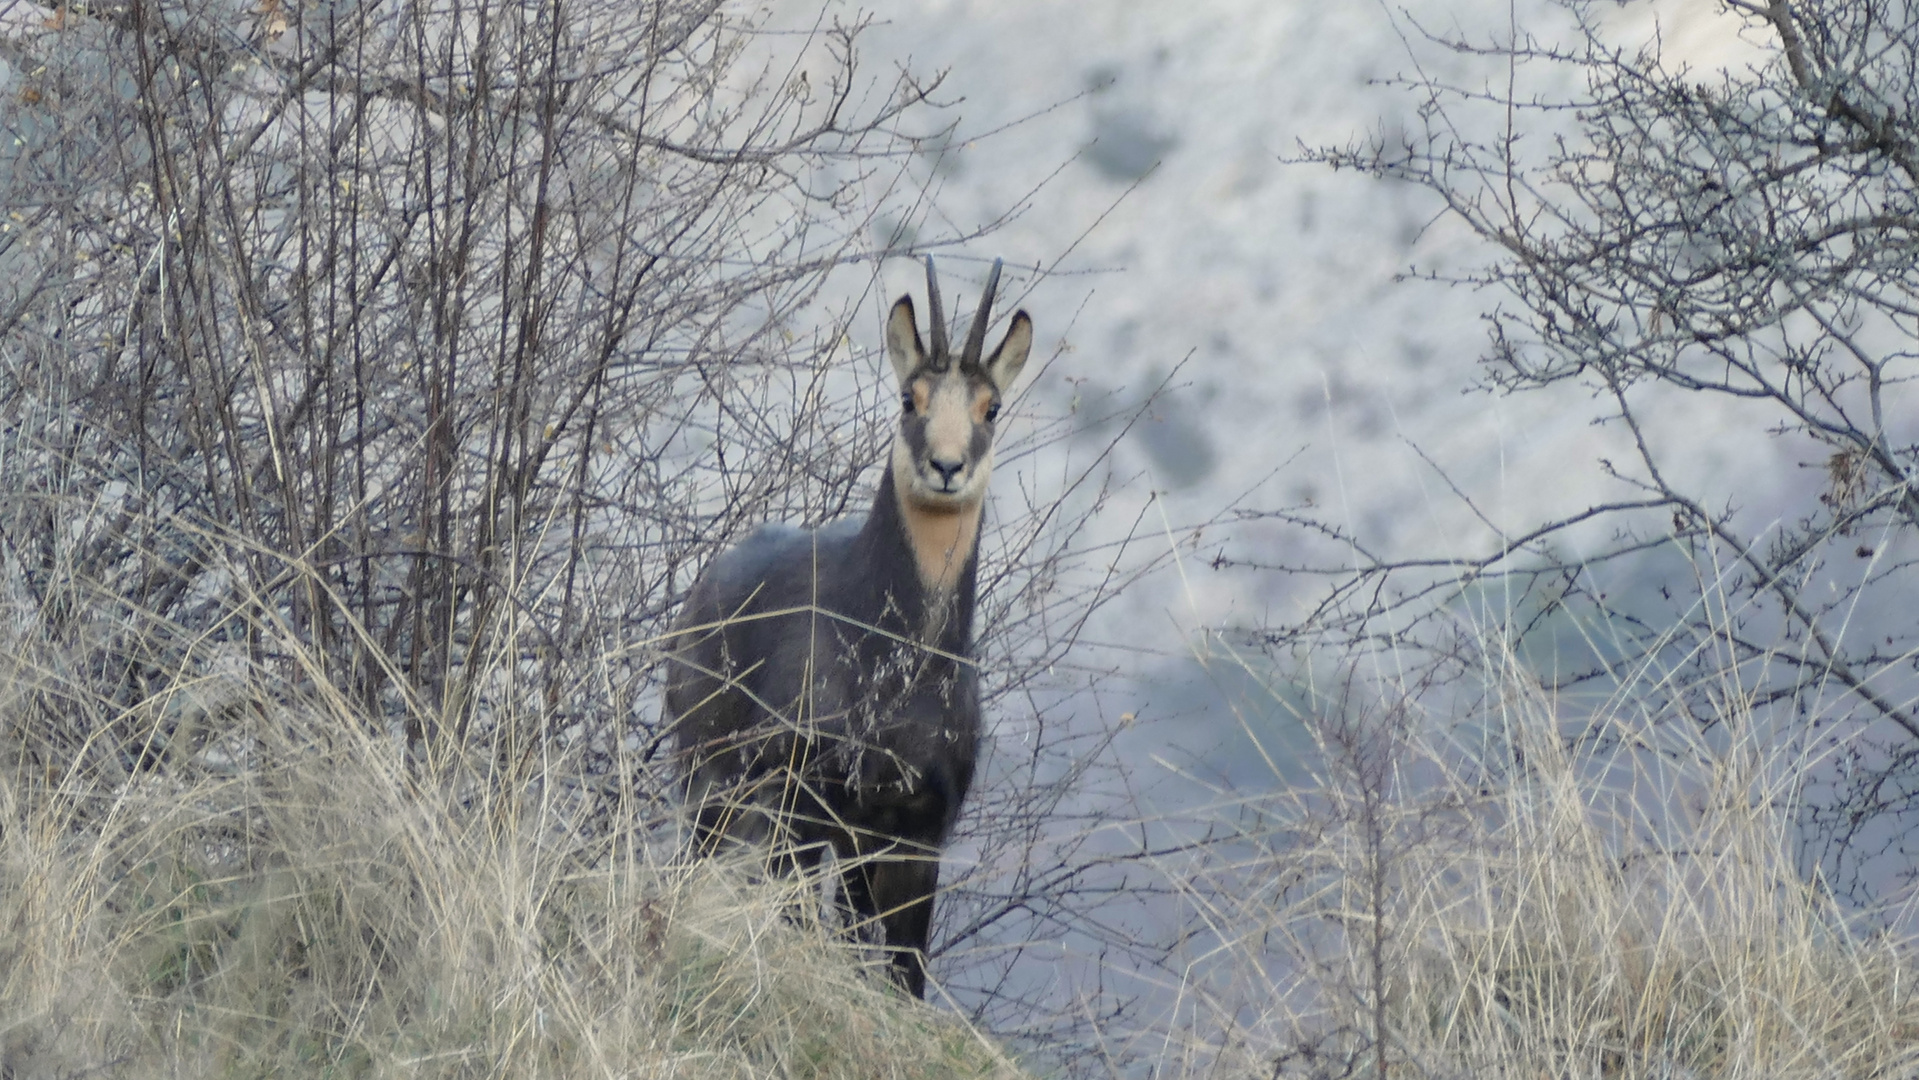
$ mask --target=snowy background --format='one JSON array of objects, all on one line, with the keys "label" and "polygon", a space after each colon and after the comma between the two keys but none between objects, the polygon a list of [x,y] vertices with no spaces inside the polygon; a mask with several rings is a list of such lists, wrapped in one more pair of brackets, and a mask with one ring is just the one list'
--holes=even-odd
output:
[{"label": "snowy background", "polygon": [[[940,265],[950,308],[969,313],[988,259],[1008,260],[1001,315],[1023,305],[1037,320],[1036,356],[1004,441],[1018,445],[1021,415],[1057,417],[1090,400],[1140,401],[1167,383],[1149,418],[1123,439],[1113,470],[1124,496],[1087,526],[1121,535],[1139,517],[1153,530],[1217,518],[1224,511],[1309,506],[1383,555],[1479,554],[1492,548],[1495,528],[1516,531],[1629,492],[1602,472],[1601,458],[1631,459],[1616,430],[1593,423],[1601,409],[1575,385],[1509,399],[1473,390],[1487,339],[1481,317],[1501,296],[1397,279],[1407,269],[1462,269],[1490,259],[1483,244],[1443,217],[1430,193],[1296,161],[1308,147],[1347,145],[1416,128],[1419,97],[1381,80],[1418,74],[1500,86],[1504,71],[1434,46],[1421,31],[1491,43],[1510,41],[1513,26],[1545,40],[1572,40],[1565,12],[1542,1],[1391,4],[1206,0],[1190,3],[903,0],[846,7],[878,20],[860,40],[868,70],[943,71],[953,137],[916,160],[909,187],[927,194],[909,216],[924,244],[996,224],[988,238],[944,249]],[[1298,779],[1301,742],[1253,681],[1203,667],[1193,654],[1202,628],[1285,624],[1316,596],[1314,584],[1283,574],[1213,573],[1203,561],[1157,575],[1107,611],[1088,637],[1130,650],[1134,686],[1099,708],[1157,721],[1123,737],[1120,751],[1147,772],[1168,760],[1235,790]],[[1770,476],[1745,497],[1784,504],[1820,483],[1810,455],[1732,416],[1706,412],[1686,417],[1684,465],[1701,477]],[[1622,47],[1658,40],[1667,66],[1740,67],[1764,59],[1759,33],[1701,0],[1673,0],[1616,10],[1609,25]],[[1044,491],[1063,454],[1095,455],[1113,432],[1090,425],[1070,442],[1004,461],[994,487],[1003,514],[1011,487]],[[1229,523],[1208,529],[1204,551],[1271,565],[1296,556],[1278,530]],[[875,356],[884,302],[924,287],[917,263],[889,260],[855,330],[855,345]],[[1174,781],[1152,789],[1153,800],[1205,800],[1220,791]],[[871,247],[882,248],[902,220],[893,210],[877,213]],[[1281,752],[1276,768],[1244,741],[1246,725]],[[793,29],[803,32],[819,9],[796,3]],[[1075,981],[1064,966],[1027,975]],[[998,716],[1002,741],[1018,720]]]},{"label": "snowy background", "polygon": [[[1600,459],[1631,460],[1616,428],[1594,425],[1601,408],[1575,385],[1509,398],[1473,391],[1487,339],[1481,318],[1502,296],[1397,279],[1409,267],[1456,270],[1491,258],[1422,191],[1294,161],[1306,147],[1344,145],[1417,128],[1418,96],[1380,81],[1415,73],[1499,86],[1504,71],[1431,45],[1420,30],[1484,42],[1508,42],[1514,26],[1548,41],[1573,39],[1565,12],[1542,1],[1391,4],[1222,0],[1100,3],[952,0],[864,4],[880,21],[864,39],[868,64],[946,71],[955,138],[918,176],[932,193],[920,235],[961,235],[1011,213],[994,233],[943,260],[949,291],[974,296],[982,267],[963,260],[1005,256],[1040,331],[1035,357],[1058,356],[1029,383],[1027,409],[1051,415],[1106,392],[1137,401],[1173,373],[1168,393],[1122,444],[1116,471],[1134,501],[1158,492],[1170,524],[1210,519],[1227,507],[1254,510],[1310,505],[1381,554],[1477,554],[1493,547],[1492,525],[1515,531],[1629,492],[1603,474]],[[1163,722],[1128,735],[1121,750],[1139,763],[1174,761],[1233,790],[1299,779],[1304,742],[1259,688],[1192,657],[1199,628],[1289,622],[1318,586],[1279,574],[1212,573],[1202,564],[1160,576],[1127,596],[1092,635],[1144,650],[1130,709]],[[1803,498],[1821,480],[1812,455],[1733,415],[1703,411],[1677,425],[1695,444],[1669,457],[1702,478],[1771,477],[1739,489],[1754,513]],[[1622,47],[1658,40],[1666,65],[1707,71],[1762,62],[1765,38],[1708,2],[1677,0],[1613,10],[1609,26]],[[1208,549],[1255,562],[1286,562],[1283,533],[1211,529]],[[920,289],[918,267],[898,259],[885,267],[884,297]],[[1218,794],[1175,782],[1154,797],[1202,800]],[[1242,725],[1256,727],[1281,772],[1247,744]],[[1120,506],[1093,525],[1122,530],[1135,510]],[[1080,452],[1095,452],[1109,432],[1087,431]],[[1044,477],[1049,463],[1022,459],[1014,467]],[[877,315],[861,324],[877,344]]]},{"label": "snowy background", "polygon": [[[1469,392],[1485,342],[1480,316],[1499,296],[1394,279],[1405,269],[1471,266],[1489,253],[1442,218],[1430,194],[1290,160],[1306,147],[1347,144],[1412,126],[1418,99],[1379,80],[1420,70],[1476,81],[1501,75],[1424,43],[1417,28],[1504,41],[1510,22],[1545,39],[1569,29],[1564,14],[1548,4],[1200,2],[956,2],[860,4],[879,21],[862,39],[868,66],[945,72],[954,140],[922,169],[931,191],[919,237],[962,234],[1010,214],[1010,221],[944,260],[949,292],[975,296],[981,268],[960,261],[1005,256],[1023,289],[1036,265],[1047,272],[1016,301],[1036,314],[1039,358],[1060,352],[1025,392],[1048,412],[1110,391],[1139,400],[1176,370],[1169,394],[1123,445],[1120,473],[1167,497],[1170,522],[1204,519],[1224,508],[1314,504],[1382,551],[1478,551],[1490,535],[1447,486],[1450,479],[1501,527],[1523,526],[1614,494],[1596,464],[1615,445],[1581,392],[1510,399]],[[1201,625],[1282,621],[1301,597],[1276,575],[1250,595],[1244,581],[1188,574],[1186,596],[1141,598],[1128,623],[1173,634]],[[1622,45],[1661,35],[1668,64],[1743,64],[1759,56],[1736,19],[1684,1],[1631,7],[1614,20]],[[1700,417],[1701,468],[1751,467],[1774,447]],[[917,265],[889,261],[882,293],[888,297],[921,288]],[[1257,557],[1225,536],[1228,554]]]},{"label": "snowy background", "polygon": [[[1025,410],[1054,417],[1090,399],[1140,400],[1172,376],[1149,418],[1122,440],[1115,469],[1134,505],[1109,508],[1091,527],[1125,530],[1150,492],[1165,500],[1142,520],[1176,526],[1239,510],[1310,506],[1381,554],[1477,554],[1494,543],[1485,520],[1514,531],[1627,492],[1601,473],[1600,458],[1630,459],[1614,429],[1593,425],[1599,409],[1577,386],[1510,399],[1472,390],[1486,340],[1481,317],[1501,296],[1395,279],[1410,267],[1456,269],[1488,260],[1486,247],[1442,216],[1430,193],[1295,161],[1307,147],[1345,145],[1414,128],[1419,98],[1381,80],[1418,73],[1498,85],[1504,70],[1433,46],[1423,31],[1485,42],[1509,41],[1514,27],[1545,40],[1572,39],[1565,12],[1540,0],[1512,3],[1060,2],[952,0],[861,4],[828,14],[876,19],[861,41],[868,71],[943,72],[953,139],[914,164],[919,240],[963,235],[1005,218],[990,235],[941,256],[949,305],[968,312],[988,258],[1006,257],[1014,303],[1034,312],[1039,336],[1025,391]],[[1197,628],[1285,623],[1317,594],[1287,574],[1212,574],[1202,563],[1129,593],[1101,627],[1106,639],[1152,647],[1160,657],[1141,682],[1183,699],[1164,708],[1189,716],[1208,691],[1189,655]],[[1759,32],[1697,0],[1672,0],[1615,10],[1610,26],[1624,47],[1659,40],[1666,64],[1706,70],[1761,61]],[[1706,476],[1737,469],[1817,485],[1801,454],[1732,417],[1700,414],[1684,425],[1699,445],[1682,458]],[[1288,560],[1283,534],[1211,528],[1206,551],[1269,564]],[[887,263],[859,344],[876,350],[883,299],[922,289],[919,266],[900,258]],[[995,489],[1045,483],[1063,450],[1052,446],[1002,465]],[[1094,453],[1113,433],[1089,425],[1071,451]],[[898,219],[880,213],[872,246],[881,247]],[[797,30],[817,17],[818,7],[794,4]]]}]

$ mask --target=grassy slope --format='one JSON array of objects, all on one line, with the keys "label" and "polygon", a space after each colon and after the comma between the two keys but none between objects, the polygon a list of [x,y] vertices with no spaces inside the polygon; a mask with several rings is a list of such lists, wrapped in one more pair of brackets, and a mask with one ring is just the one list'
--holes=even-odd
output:
[{"label": "grassy slope", "polygon": [[[0,709],[0,1076],[990,1077],[1024,1075],[992,1044],[945,1011],[907,1001],[867,970],[875,958],[793,918],[806,894],[717,864],[675,869],[642,845],[647,829],[613,828],[606,839],[571,839],[537,783],[510,795],[473,778],[422,792],[408,782],[396,748],[341,712],[229,721],[223,738],[109,791],[48,768],[25,716]],[[1919,1074],[1919,1007],[1908,946],[1868,932],[1792,868],[1787,811],[1793,772],[1748,732],[1723,745],[1583,758],[1565,751],[1552,705],[1515,684],[1474,730],[1525,766],[1495,778],[1406,726],[1380,798],[1367,797],[1363,765],[1382,762],[1383,722],[1319,721],[1328,784],[1228,803],[1247,843],[1197,848],[1160,866],[1170,883],[1190,887],[1194,920],[1216,947],[1196,972],[1186,1021],[1135,1036],[1166,1048],[1156,1075],[1375,1075],[1382,1027],[1390,1076],[1899,1077]],[[1660,731],[1614,718],[1611,744],[1652,746]]]},{"label": "grassy slope", "polygon": [[1252,858],[1188,866],[1198,916],[1232,957],[1221,983],[1201,989],[1221,1000],[1255,1002],[1276,971],[1287,992],[1266,994],[1264,1009],[1239,1013],[1240,1036],[1217,1043],[1243,1069],[1271,1075],[1376,1075],[1382,1041],[1390,1075],[1411,1077],[1884,1078],[1919,1076],[1919,1015],[1910,909],[1852,912],[1799,872],[1793,857],[1793,790],[1804,766],[1761,733],[1732,696],[1711,746],[1648,707],[1659,687],[1619,698],[1575,726],[1514,662],[1462,724],[1370,704],[1309,718],[1327,762],[1327,784],[1250,801],[1239,816]]},{"label": "grassy slope", "polygon": [[318,718],[280,746],[254,749],[279,765],[230,776],[150,774],[118,792],[95,795],[16,756],[0,772],[0,1076],[391,1076],[968,1077],[1020,1075],[998,1050],[946,1013],[904,1000],[882,980],[864,976],[859,953],[785,917],[795,898],[723,868],[662,869],[636,849],[567,842],[537,806],[407,795],[392,747],[352,736],[338,718]]}]

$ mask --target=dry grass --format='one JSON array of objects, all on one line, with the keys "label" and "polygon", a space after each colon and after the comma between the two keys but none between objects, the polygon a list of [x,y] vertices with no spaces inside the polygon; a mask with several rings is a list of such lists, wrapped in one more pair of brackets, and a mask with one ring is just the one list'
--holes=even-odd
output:
[{"label": "dry grass", "polygon": [[[1919,1076],[1919,1010],[1912,943],[1883,928],[1912,925],[1904,911],[1850,911],[1794,867],[1793,788],[1806,763],[1790,759],[1737,708],[1728,708],[1715,745],[1677,740],[1674,728],[1622,697],[1576,740],[1564,713],[1512,664],[1485,714],[1437,739],[1440,726],[1414,708],[1357,710],[1311,719],[1330,763],[1327,786],[1256,806],[1247,835],[1264,853],[1225,868],[1188,870],[1238,978],[1257,971],[1274,989],[1260,1007],[1217,1022],[1213,1060],[1266,1076],[1377,1076],[1393,1077],[1882,1078]],[[1196,1000],[1261,1001],[1243,986],[1193,987]]]},{"label": "dry grass", "polygon": [[[640,821],[583,840],[565,828],[563,784],[543,782],[503,795],[473,768],[426,787],[404,766],[399,748],[334,705],[239,711],[216,738],[104,792],[16,747],[0,769],[0,1076],[1020,1077],[1018,1067],[949,1012],[903,1000],[864,952],[793,914],[816,906],[805,882],[758,883],[738,866],[674,866]],[[1220,945],[1186,994],[1189,1031],[1144,1033],[1167,1047],[1156,1076],[1373,1076],[1383,1071],[1390,1077],[1899,1077],[1919,1075],[1919,1012],[1908,945],[1865,924],[1794,870],[1788,799],[1796,769],[1734,713],[1719,745],[1682,745],[1621,709],[1603,721],[1605,753],[1569,751],[1560,713],[1516,674],[1468,754],[1410,707],[1315,717],[1328,767],[1325,784],[1239,804],[1244,844],[1201,847],[1161,868],[1186,884]]]},{"label": "dry grass", "polygon": [[724,865],[674,869],[638,845],[646,831],[628,826],[596,842],[570,840],[553,811],[525,792],[510,800],[469,782],[458,799],[411,783],[395,746],[346,716],[281,713],[233,734],[255,766],[226,773],[172,761],[116,791],[100,792],[13,755],[0,770],[0,1076],[99,1076],[920,1077],[1020,1075],[1002,1053],[949,1015],[908,1000],[861,968],[873,959],[796,920],[799,885],[762,885]]},{"label": "dry grass", "polygon": [[1567,768],[1528,798],[1513,797],[1464,851],[1442,843],[1433,858],[1410,859],[1403,984],[1387,987],[1409,1060],[1447,1062],[1448,1072],[1487,1075],[1789,1077],[1907,1076],[1919,1063],[1919,1006],[1912,994],[1910,957],[1885,936],[1855,932],[1833,900],[1792,872],[1786,838],[1766,813],[1720,786],[1673,843],[1629,834],[1630,825],[1594,812],[1592,786],[1574,784]]},{"label": "dry grass", "polygon": [[[758,880],[737,865],[674,863],[669,831],[637,818],[576,828],[570,784],[586,771],[565,756],[504,771],[450,754],[427,783],[391,738],[335,697],[291,702],[263,682],[203,695],[201,720],[97,716],[71,730],[168,732],[168,745],[124,782],[101,784],[100,747],[50,738],[57,695],[20,674],[0,681],[0,1077],[347,1076],[940,1078],[1026,1075],[989,1041],[948,1011],[905,1000],[878,971],[880,959],[800,915],[819,908],[816,883]],[[1637,1078],[1919,1077],[1919,1014],[1911,946],[1805,881],[1793,862],[1792,797],[1805,763],[1782,756],[1781,739],[1729,707],[1712,742],[1692,741],[1629,693],[1578,727],[1509,661],[1477,708],[1444,724],[1382,681],[1349,680],[1301,710],[1320,743],[1324,782],[1273,793],[1223,792],[1212,835],[1157,868],[1193,902],[1191,983],[1167,988],[1178,1004],[1153,1031],[1100,1032],[1127,1075]],[[1063,1068],[1098,1074],[1109,1059],[1088,1056]]]}]

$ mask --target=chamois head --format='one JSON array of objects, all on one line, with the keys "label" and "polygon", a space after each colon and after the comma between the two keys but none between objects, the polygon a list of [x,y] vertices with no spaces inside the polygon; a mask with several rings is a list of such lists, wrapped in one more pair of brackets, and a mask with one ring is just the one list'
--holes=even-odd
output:
[{"label": "chamois head", "polygon": [[892,308],[885,333],[888,356],[900,382],[903,413],[892,456],[893,480],[903,500],[914,510],[951,513],[981,505],[991,470],[993,434],[1004,391],[1008,390],[1027,360],[1033,336],[1031,319],[1023,310],[1015,314],[1003,339],[989,357],[981,357],[1002,262],[995,260],[962,352],[953,357],[931,256],[926,261],[931,347],[923,349],[910,296],[902,297]]}]

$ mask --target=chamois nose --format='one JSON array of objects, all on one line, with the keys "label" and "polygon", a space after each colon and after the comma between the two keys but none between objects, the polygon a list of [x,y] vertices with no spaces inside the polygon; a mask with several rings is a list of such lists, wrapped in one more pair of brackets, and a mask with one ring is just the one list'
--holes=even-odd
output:
[{"label": "chamois nose", "polygon": [[947,461],[937,458],[928,458],[928,464],[941,477],[942,487],[949,488],[953,485],[953,481],[964,467],[964,461]]}]

